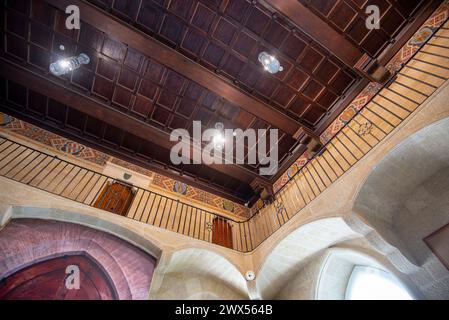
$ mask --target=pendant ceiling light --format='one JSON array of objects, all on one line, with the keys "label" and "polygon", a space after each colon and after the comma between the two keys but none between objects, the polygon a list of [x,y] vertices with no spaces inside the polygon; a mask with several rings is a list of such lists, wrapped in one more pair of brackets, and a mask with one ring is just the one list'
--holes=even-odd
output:
[{"label": "pendant ceiling light", "polygon": [[78,56],[75,56],[67,58],[61,59],[53,63],[51,63],[49,68],[51,73],[56,76],[60,76],[68,73],[74,70],[79,68],[82,64],[88,64],[90,61],[90,59],[86,54],[82,53]]},{"label": "pendant ceiling light", "polygon": [[224,147],[225,143],[225,139],[223,134],[224,128],[224,127],[223,123],[219,122],[215,124],[215,128],[217,131],[217,132],[213,139],[214,147],[217,150],[222,150]]},{"label": "pendant ceiling light", "polygon": [[270,73],[274,74],[278,72],[283,71],[283,67],[281,66],[279,61],[273,56],[265,52],[261,52],[258,57],[259,62],[264,66],[264,69]]}]

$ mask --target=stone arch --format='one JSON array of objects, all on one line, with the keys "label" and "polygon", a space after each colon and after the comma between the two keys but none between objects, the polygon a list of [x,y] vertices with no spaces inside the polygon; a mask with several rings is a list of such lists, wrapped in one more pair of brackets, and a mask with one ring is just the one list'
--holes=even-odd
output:
[{"label": "stone arch", "polygon": [[147,299],[155,263],[155,259],[138,248],[115,236],[108,233],[77,224],[52,220],[22,218],[12,220],[1,230],[0,245],[0,277],[4,278],[23,268],[54,257],[79,253],[85,253],[94,259],[102,267],[114,286],[119,299]]},{"label": "stone arch", "polygon": [[[424,238],[436,230],[449,223],[449,157],[449,118],[446,117],[419,130],[400,142],[383,157],[371,171],[360,185],[354,199],[353,207],[354,217],[348,219],[348,223],[356,230],[362,233],[358,225],[362,222],[376,231],[370,231],[372,244],[390,251],[389,246],[401,253],[395,255],[392,261],[401,271],[411,274],[425,296],[436,298],[443,297],[449,282],[449,273],[424,242]],[[351,219],[357,221],[352,226]]]},{"label": "stone arch", "polygon": [[158,271],[160,280],[156,287],[152,287],[152,298],[157,299],[195,299],[196,294],[211,294],[217,298],[226,299],[248,299],[246,281],[237,266],[221,255],[215,252],[209,250],[197,248],[180,249],[172,253],[163,266],[158,267]]},{"label": "stone arch", "polygon": [[[443,208],[449,208],[444,202],[443,194],[438,195],[430,194],[439,190],[449,189],[449,139],[449,118],[445,118],[420,130],[402,142],[393,149],[376,165],[360,187],[354,201],[353,210],[379,233],[387,242],[396,247],[412,262],[421,267],[430,256],[430,252],[426,249],[424,243],[419,243],[417,237],[423,238],[443,225],[449,223],[449,216]],[[419,216],[416,211],[420,209],[425,211],[430,201],[439,202],[442,207],[426,210],[427,214]]]},{"label": "stone arch", "polygon": [[318,300],[344,300],[350,277],[355,266],[364,266],[371,267],[382,270],[389,273],[400,282],[402,286],[414,296],[414,289],[408,287],[406,279],[394,268],[379,260],[373,255],[351,249],[335,247],[330,249],[325,252],[319,271],[316,275],[317,280],[314,292],[314,298]]},{"label": "stone arch", "polygon": [[105,232],[115,236],[128,242],[146,252],[157,259],[159,258],[163,250],[150,239],[142,235],[119,223],[120,220],[113,220],[112,218],[126,219],[125,218],[109,214],[101,215],[96,215],[86,214],[82,211],[75,211],[58,208],[51,208],[32,206],[20,205],[16,205],[11,207],[11,219],[29,218],[36,219],[53,220],[73,223],[81,225]]},{"label": "stone arch", "polygon": [[256,274],[256,279],[257,289],[263,299],[270,299],[275,298],[278,293],[299,270],[322,253],[327,248],[338,243],[359,237],[361,236],[352,230],[341,217],[332,217],[330,218],[323,218],[312,221],[300,226],[281,240],[267,256]]}]

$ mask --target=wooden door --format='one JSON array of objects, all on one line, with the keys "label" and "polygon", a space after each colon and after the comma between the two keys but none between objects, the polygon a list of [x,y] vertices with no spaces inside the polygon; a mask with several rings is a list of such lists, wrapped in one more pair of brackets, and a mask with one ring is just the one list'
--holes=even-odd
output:
[{"label": "wooden door", "polygon": [[217,217],[218,218],[214,218],[213,223],[213,228],[212,243],[227,247],[232,249],[233,247],[232,228],[231,226],[225,219]]},{"label": "wooden door", "polygon": [[108,184],[97,199],[94,205],[95,207],[118,214],[125,217],[131,205],[132,201],[134,197],[134,192],[132,186],[128,185],[118,182],[108,183]]}]

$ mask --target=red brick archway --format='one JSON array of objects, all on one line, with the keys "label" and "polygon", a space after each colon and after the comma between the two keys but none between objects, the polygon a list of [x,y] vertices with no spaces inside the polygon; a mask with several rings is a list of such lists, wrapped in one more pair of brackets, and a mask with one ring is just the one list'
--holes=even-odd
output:
[{"label": "red brick archway", "polygon": [[86,254],[99,264],[109,278],[117,293],[118,299],[148,299],[148,294],[156,261],[152,256],[131,244],[111,234],[77,224],[52,220],[30,219],[14,219],[5,226],[0,232],[0,281],[27,267],[39,262],[66,255]]},{"label": "red brick archway", "polygon": [[[112,300],[117,299],[117,295],[113,286],[109,278],[102,268],[92,258],[85,254],[75,254],[77,255],[62,256],[42,261],[24,268],[4,279],[0,283],[0,300],[14,300],[18,299],[27,300]],[[68,266],[76,266],[79,271],[79,288],[72,288],[65,283],[71,284],[70,274],[70,270],[66,270]]]}]

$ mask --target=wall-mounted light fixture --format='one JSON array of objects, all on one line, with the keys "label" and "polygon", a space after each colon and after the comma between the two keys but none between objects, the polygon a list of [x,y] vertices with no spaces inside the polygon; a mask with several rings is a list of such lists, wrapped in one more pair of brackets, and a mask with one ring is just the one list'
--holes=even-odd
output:
[{"label": "wall-mounted light fixture", "polygon": [[82,64],[88,64],[90,61],[90,59],[86,54],[82,53],[78,56],[75,56],[67,58],[61,59],[53,63],[51,63],[49,68],[51,73],[56,76],[60,76],[68,73],[74,70],[79,68]]},{"label": "wall-mounted light fixture", "polygon": [[278,72],[283,71],[283,67],[281,66],[279,61],[273,56],[265,52],[261,52],[258,57],[259,62],[264,66],[264,69],[270,73],[274,74]]}]

